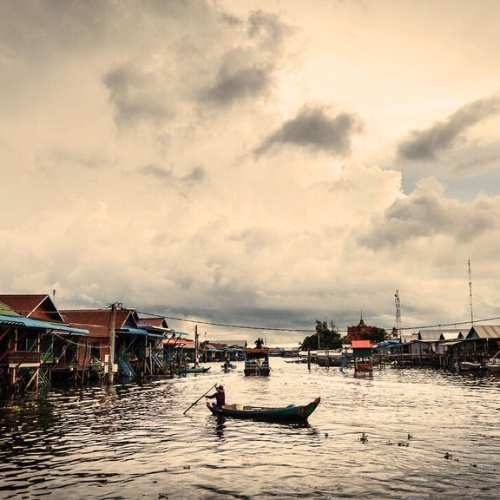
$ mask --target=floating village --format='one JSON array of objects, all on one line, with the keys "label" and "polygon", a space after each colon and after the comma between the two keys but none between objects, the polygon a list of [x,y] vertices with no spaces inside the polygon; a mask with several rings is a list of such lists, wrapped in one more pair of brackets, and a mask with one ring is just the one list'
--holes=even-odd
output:
[{"label": "floating village", "polygon": [[166,318],[159,315],[146,315],[117,303],[103,309],[58,309],[52,296],[48,294],[0,294],[0,400],[6,401],[28,393],[43,395],[53,386],[64,385],[111,384],[121,382],[140,382],[146,379],[175,377],[216,371],[226,373],[237,368],[236,362],[243,362],[245,376],[268,376],[272,374],[272,356],[282,356],[289,363],[315,364],[352,372],[354,376],[372,376],[375,369],[425,367],[480,375],[495,375],[500,373],[500,324],[473,323],[460,328],[427,328],[411,332],[396,328],[389,332],[367,324],[362,316],[357,325],[349,326],[339,349],[326,349],[320,327],[312,337],[313,345],[285,349],[266,346],[260,337],[252,346],[245,340],[221,340],[201,339],[195,324],[193,336],[170,328]]}]

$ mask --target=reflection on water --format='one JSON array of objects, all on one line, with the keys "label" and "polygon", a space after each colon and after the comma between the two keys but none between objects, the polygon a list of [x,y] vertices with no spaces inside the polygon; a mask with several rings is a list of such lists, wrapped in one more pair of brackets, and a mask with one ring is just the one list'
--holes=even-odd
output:
[{"label": "reflection on water", "polygon": [[[220,498],[230,496],[237,498],[349,497],[398,498],[454,498],[461,496],[480,498],[496,497],[500,484],[499,381],[459,376],[427,370],[377,371],[372,379],[354,379],[348,369],[344,375],[338,369],[313,367],[309,374],[305,365],[286,364],[280,359],[272,359],[273,372],[270,378],[244,378],[241,367],[230,373],[214,373],[137,385],[90,388],[51,393],[46,401],[28,401],[0,410],[0,498],[49,496],[59,498]],[[259,405],[305,404],[320,394],[322,401],[307,426],[275,424],[212,417],[201,400],[185,417],[181,412],[216,382],[224,382],[228,401]]]}]

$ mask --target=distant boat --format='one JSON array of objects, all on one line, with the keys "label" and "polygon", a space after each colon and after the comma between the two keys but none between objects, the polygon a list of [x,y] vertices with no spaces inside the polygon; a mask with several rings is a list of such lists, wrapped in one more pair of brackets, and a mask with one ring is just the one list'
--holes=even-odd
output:
[{"label": "distant boat", "polygon": [[207,407],[214,415],[242,419],[249,419],[276,422],[305,422],[314,411],[320,403],[320,398],[316,398],[313,402],[303,406],[294,405],[292,404],[285,407],[261,407],[230,405],[226,405],[221,408],[214,407],[207,403]]},{"label": "distant boat", "polygon": [[210,369],[210,367],[187,367],[180,369],[180,372],[183,373],[205,373],[209,371]]},{"label": "distant boat", "polygon": [[244,372],[245,376],[269,376],[270,372],[269,359],[269,350],[266,348],[249,348],[245,350],[245,363]]},{"label": "distant boat", "polygon": [[472,362],[461,362],[460,361],[459,366],[460,371],[475,371],[480,369],[481,368],[481,364],[480,363]]},{"label": "distant boat", "polygon": [[494,356],[485,363],[485,368],[489,371],[495,373],[500,373],[500,351],[498,351]]}]

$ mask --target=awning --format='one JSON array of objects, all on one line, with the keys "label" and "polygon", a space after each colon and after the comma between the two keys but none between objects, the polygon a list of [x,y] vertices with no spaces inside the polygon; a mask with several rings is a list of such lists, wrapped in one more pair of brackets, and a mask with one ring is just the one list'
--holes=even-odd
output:
[{"label": "awning", "polygon": [[148,331],[144,329],[140,328],[128,327],[127,327],[116,330],[120,333],[124,333],[134,335],[139,335],[157,338],[164,338],[164,335],[160,334],[155,334]]},{"label": "awning", "polygon": [[81,335],[88,335],[89,330],[71,327],[64,324],[54,323],[20,316],[0,315],[0,324],[12,326],[17,326],[26,328],[41,329],[45,329],[64,334]]}]

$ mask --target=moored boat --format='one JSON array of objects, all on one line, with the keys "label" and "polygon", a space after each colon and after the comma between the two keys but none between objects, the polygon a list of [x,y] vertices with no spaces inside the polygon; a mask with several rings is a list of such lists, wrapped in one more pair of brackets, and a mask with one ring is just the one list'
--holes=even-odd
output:
[{"label": "moored boat", "polygon": [[220,408],[211,405],[207,402],[207,407],[214,415],[234,418],[245,419],[280,422],[300,422],[306,421],[316,408],[320,402],[319,396],[312,402],[306,405],[301,406],[292,404],[285,407],[259,407],[236,405],[226,405]]},{"label": "moored boat", "polygon": [[481,364],[480,363],[472,362],[461,362],[460,361],[459,366],[460,371],[475,371],[480,369],[481,368]]},{"label": "moored boat", "polygon": [[185,367],[180,370],[181,373],[205,373],[209,371],[210,369],[210,367]]}]

